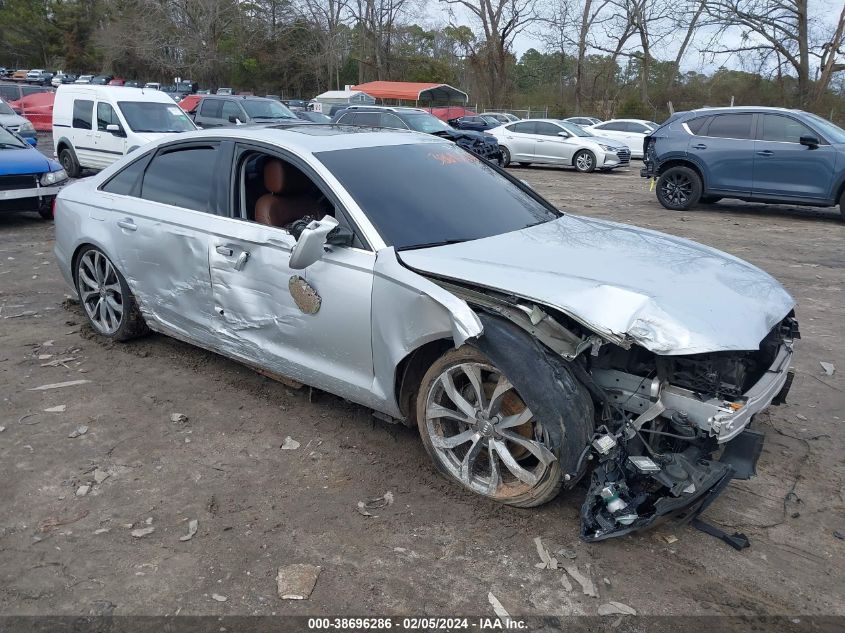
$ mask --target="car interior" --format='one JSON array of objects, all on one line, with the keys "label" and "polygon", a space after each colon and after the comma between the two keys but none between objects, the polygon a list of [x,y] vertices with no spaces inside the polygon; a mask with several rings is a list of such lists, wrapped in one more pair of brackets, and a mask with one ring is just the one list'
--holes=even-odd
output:
[{"label": "car interior", "polygon": [[240,200],[241,216],[246,219],[271,226],[284,228],[299,220],[308,217],[319,219],[326,215],[335,216],[334,206],[307,175],[291,163],[270,155],[255,152],[244,156],[241,165],[241,177]]}]

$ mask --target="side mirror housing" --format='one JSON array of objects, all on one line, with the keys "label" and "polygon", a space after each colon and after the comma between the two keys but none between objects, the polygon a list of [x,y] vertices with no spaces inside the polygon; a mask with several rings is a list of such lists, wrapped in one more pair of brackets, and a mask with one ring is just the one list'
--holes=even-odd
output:
[{"label": "side mirror housing", "polygon": [[37,137],[29,137],[25,139],[26,143],[33,147],[37,147]]},{"label": "side mirror housing", "polygon": [[354,235],[352,231],[345,227],[338,225],[328,234],[326,242],[328,245],[349,247],[353,245]]},{"label": "side mirror housing", "polygon": [[242,123],[239,118],[235,115],[230,115],[228,119],[230,123],[232,123],[236,125],[241,125]]},{"label": "side mirror housing", "polygon": [[567,138],[571,135],[569,133],[565,131],[562,131],[558,133],[558,136],[565,138]]},{"label": "side mirror housing", "polygon": [[801,145],[807,146],[811,148],[815,148],[819,146],[820,142],[818,138],[813,136],[805,135],[800,137],[799,141]]},{"label": "side mirror housing", "polygon": [[319,220],[312,221],[301,233],[291,253],[289,264],[290,268],[297,270],[304,269],[320,260],[323,256],[329,233],[337,227],[338,223],[336,219],[328,215]]},{"label": "side mirror housing", "polygon": [[110,133],[115,136],[125,137],[125,133],[119,124],[108,124],[106,127],[106,131]]}]

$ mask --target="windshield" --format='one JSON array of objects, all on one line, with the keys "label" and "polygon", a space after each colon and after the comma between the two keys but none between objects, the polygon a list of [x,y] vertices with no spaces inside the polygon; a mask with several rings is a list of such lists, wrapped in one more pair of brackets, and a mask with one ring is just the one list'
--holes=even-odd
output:
[{"label": "windshield", "polygon": [[23,142],[15,135],[0,125],[0,149],[18,148],[27,147],[27,144]]},{"label": "windshield", "polygon": [[559,125],[561,125],[566,131],[575,136],[582,137],[591,137],[595,135],[576,124],[570,122],[564,121],[558,121]]},{"label": "windshield", "polygon": [[826,139],[832,143],[845,143],[845,130],[831,122],[817,115],[809,113],[806,114],[810,120],[815,126],[824,135]]},{"label": "windshield", "polygon": [[15,113],[13,109],[8,105],[4,101],[0,100],[0,115],[14,115]]},{"label": "windshield", "polygon": [[426,113],[414,113],[412,114],[404,114],[403,119],[408,126],[415,131],[427,133],[433,133],[445,130],[454,130],[450,126],[443,121],[433,115]]},{"label": "windshield", "polygon": [[510,232],[556,219],[560,213],[534,197],[487,162],[450,143],[418,143],[405,145],[359,148],[321,152],[314,154],[341,183],[364,211],[386,243],[400,250],[479,239]]},{"label": "windshield", "polygon": [[279,102],[271,100],[246,99],[241,103],[247,113],[251,118],[270,119],[297,119],[296,115],[285,106]]},{"label": "windshield", "polygon": [[147,132],[156,133],[193,131],[197,128],[183,110],[174,104],[154,102],[134,102],[120,101],[118,105],[131,131],[142,133]]}]

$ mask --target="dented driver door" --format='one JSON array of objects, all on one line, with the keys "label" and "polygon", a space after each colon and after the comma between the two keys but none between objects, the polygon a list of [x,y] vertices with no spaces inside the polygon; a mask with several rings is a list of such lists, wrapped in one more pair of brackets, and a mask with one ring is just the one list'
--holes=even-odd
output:
[{"label": "dented driver door", "polygon": [[225,220],[227,232],[210,236],[209,255],[215,326],[221,351],[249,362],[269,372],[291,378],[362,403],[370,402],[373,379],[370,312],[371,308],[372,270],[375,259],[372,253],[344,247],[331,247],[322,260],[304,270],[294,270],[289,267],[290,254],[295,242],[293,236],[283,229],[237,219]]}]

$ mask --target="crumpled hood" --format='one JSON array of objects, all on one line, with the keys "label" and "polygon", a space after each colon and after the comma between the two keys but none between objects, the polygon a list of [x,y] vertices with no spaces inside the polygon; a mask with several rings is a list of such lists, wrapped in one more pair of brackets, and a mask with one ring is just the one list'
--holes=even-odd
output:
[{"label": "crumpled hood", "polygon": [[54,162],[50,161],[36,149],[27,146],[26,148],[14,149],[0,149],[0,175],[13,175],[41,173],[53,171],[59,168]]},{"label": "crumpled hood", "polygon": [[794,308],[795,301],[773,277],[749,263],[701,244],[646,229],[605,221],[569,215],[553,221],[510,233],[463,243],[398,253],[403,263],[420,272],[506,292],[558,309],[610,339],[626,338],[663,356],[730,350],[756,350],[767,333]]}]

